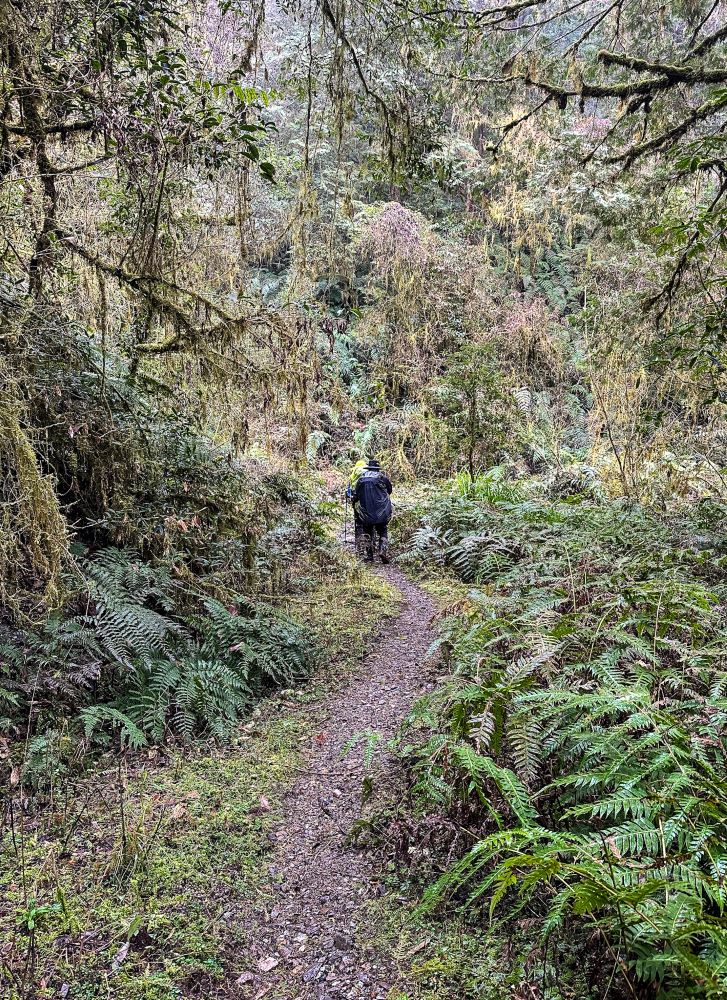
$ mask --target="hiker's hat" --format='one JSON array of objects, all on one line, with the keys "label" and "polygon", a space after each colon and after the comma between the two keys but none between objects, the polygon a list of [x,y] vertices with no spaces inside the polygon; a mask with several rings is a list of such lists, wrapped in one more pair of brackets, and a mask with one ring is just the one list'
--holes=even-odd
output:
[{"label": "hiker's hat", "polygon": [[381,468],[380,463],[376,459],[370,458],[367,463],[367,469],[375,470]]}]

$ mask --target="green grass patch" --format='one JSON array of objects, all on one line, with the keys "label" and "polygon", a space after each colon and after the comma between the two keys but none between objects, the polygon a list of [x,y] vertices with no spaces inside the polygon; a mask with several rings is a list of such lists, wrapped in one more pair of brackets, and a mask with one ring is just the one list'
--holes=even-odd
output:
[{"label": "green grass patch", "polygon": [[57,996],[64,984],[74,986],[73,996],[133,998],[172,998],[191,985],[214,981],[222,977],[228,953],[244,944],[238,909],[262,887],[269,832],[277,814],[281,794],[295,772],[300,744],[309,731],[300,713],[264,720],[257,732],[241,734],[230,747],[147,765],[137,761],[90,776],[75,791],[75,804],[63,823],[47,812],[25,831],[16,829],[16,853],[11,837],[4,841],[2,891],[9,901],[2,917],[2,930],[13,950],[4,960],[13,973],[35,982],[38,997]]},{"label": "green grass patch", "polygon": [[285,610],[305,624],[316,638],[324,654],[317,680],[319,684],[329,685],[353,666],[365,653],[373,633],[397,612],[401,599],[399,591],[382,577],[373,573],[349,556],[343,555],[339,564],[325,577],[318,581],[311,592],[295,596],[287,600]]},{"label": "green grass patch", "polygon": [[369,904],[366,921],[359,934],[363,946],[373,951],[386,953],[392,957],[396,968],[398,985],[389,992],[386,1000],[510,1000],[514,997],[536,996],[544,1000],[597,1000],[601,995],[598,989],[590,985],[573,952],[568,945],[560,944],[558,975],[545,952],[540,963],[534,963],[532,951],[533,921],[523,917],[518,927],[500,928],[469,923],[459,914],[435,917],[418,913],[416,907],[417,898],[411,900],[401,891],[407,892],[407,884],[397,882],[394,876],[387,894]]},{"label": "green grass patch", "polygon": [[398,970],[399,983],[407,983],[405,990],[395,986],[388,995],[387,1000],[504,1000],[511,997],[522,976],[517,966],[503,960],[506,950],[503,941],[486,930],[466,927],[463,922],[455,919],[443,921],[418,917],[411,905],[396,897],[395,891],[370,904],[365,929],[367,946],[391,955]]}]

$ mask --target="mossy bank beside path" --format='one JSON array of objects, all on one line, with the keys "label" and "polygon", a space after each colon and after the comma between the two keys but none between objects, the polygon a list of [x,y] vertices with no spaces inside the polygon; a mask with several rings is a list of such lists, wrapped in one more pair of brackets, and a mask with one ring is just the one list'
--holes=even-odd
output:
[{"label": "mossy bank beside path", "polygon": [[[284,692],[264,703],[230,746],[185,755],[154,751],[113,759],[78,782],[49,808],[14,816],[4,838],[0,892],[0,960],[13,997],[117,998],[121,1000],[170,1000],[181,997],[383,997],[397,994],[398,974],[385,942],[374,952],[366,943],[367,903],[380,893],[376,858],[352,845],[348,836],[360,813],[363,793],[373,781],[378,799],[385,798],[397,767],[384,748],[412,704],[427,685],[425,659],[431,639],[431,599],[391,567],[374,575],[352,564],[339,572],[324,575],[290,603],[290,610],[311,625],[325,655],[320,673],[306,689]],[[349,753],[344,753],[355,734],[365,734]]]}]

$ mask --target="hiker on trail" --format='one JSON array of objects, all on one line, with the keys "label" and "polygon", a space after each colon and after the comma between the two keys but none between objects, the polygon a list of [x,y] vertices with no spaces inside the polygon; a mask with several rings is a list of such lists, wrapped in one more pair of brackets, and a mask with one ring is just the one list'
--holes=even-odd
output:
[{"label": "hiker on trail", "polygon": [[349,489],[349,494],[353,503],[356,544],[358,551],[363,553],[368,561],[374,561],[375,533],[378,537],[378,550],[383,563],[388,563],[388,524],[392,515],[392,506],[390,496],[392,492],[392,482],[382,471],[379,462],[370,458]]}]

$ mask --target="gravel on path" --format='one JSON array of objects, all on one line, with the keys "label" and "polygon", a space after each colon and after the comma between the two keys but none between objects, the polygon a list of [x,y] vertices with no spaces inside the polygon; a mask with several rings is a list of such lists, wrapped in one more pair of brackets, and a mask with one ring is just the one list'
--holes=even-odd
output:
[{"label": "gravel on path", "polygon": [[372,767],[377,788],[395,782],[397,761],[385,748],[414,702],[429,687],[425,662],[434,634],[430,624],[436,611],[431,597],[391,566],[379,570],[401,592],[403,600],[398,616],[386,624],[376,642],[346,686],[329,695],[324,703],[325,721],[306,752],[301,772],[286,799],[283,820],[275,834],[275,851],[269,867],[271,879],[270,900],[251,917],[249,965],[237,982],[235,996],[273,1000],[384,1000],[398,978],[393,963],[360,940],[357,932],[365,902],[377,896],[379,877],[374,856],[349,844],[346,836],[360,815],[362,784],[365,773],[362,748],[358,746],[343,758],[342,751],[354,735],[370,729],[380,734]]}]

